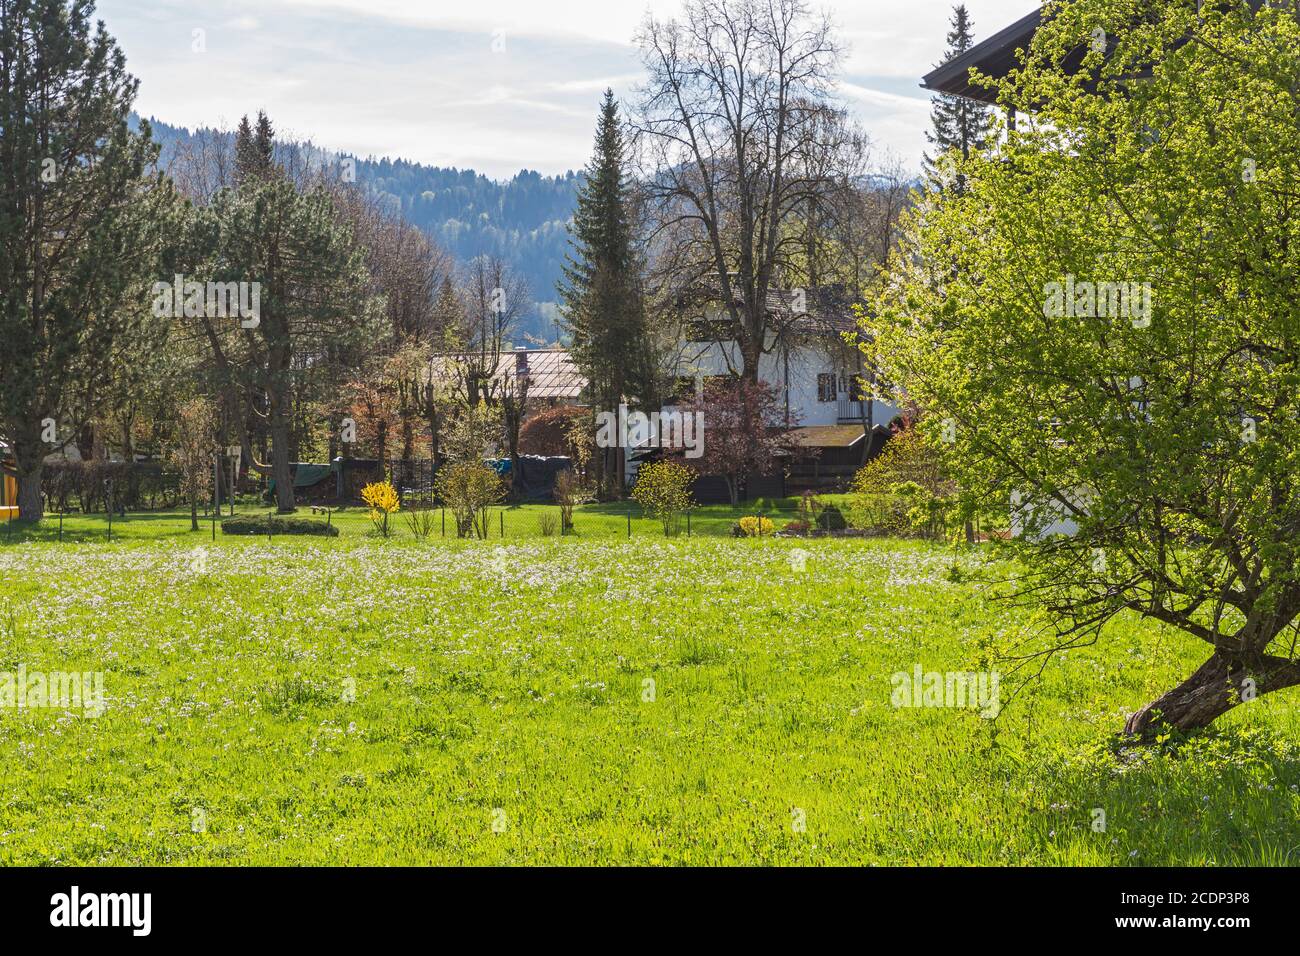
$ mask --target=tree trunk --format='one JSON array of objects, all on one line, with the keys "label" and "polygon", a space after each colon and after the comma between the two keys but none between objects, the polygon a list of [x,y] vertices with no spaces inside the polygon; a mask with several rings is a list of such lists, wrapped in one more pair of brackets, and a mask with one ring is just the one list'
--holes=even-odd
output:
[{"label": "tree trunk", "polygon": [[1287,659],[1260,656],[1252,666],[1245,658],[1232,658],[1217,652],[1182,683],[1130,716],[1125,724],[1124,734],[1149,744],[1160,734],[1173,730],[1190,731],[1205,728],[1219,716],[1240,704],[1261,695],[1300,683],[1300,665]]},{"label": "tree trunk", "polygon": [[277,512],[281,514],[293,513],[296,509],[288,448],[289,438],[289,427],[287,422],[281,421],[271,427],[272,449],[272,470],[276,485],[276,494]]},{"label": "tree trunk", "polygon": [[595,481],[598,495],[602,501],[611,501],[616,499],[613,474],[613,455],[622,449],[617,447],[600,449],[593,462],[596,469]]},{"label": "tree trunk", "polygon": [[414,449],[414,431],[412,419],[413,413],[404,407],[401,422],[402,456],[404,460],[413,460],[415,456]]},{"label": "tree trunk", "polygon": [[289,356],[287,349],[275,349],[269,361],[274,371],[267,391],[272,473],[276,487],[277,512],[282,514],[295,512],[294,488],[290,465],[292,458],[291,432],[292,428],[292,403],[288,386]]},{"label": "tree trunk", "polygon": [[199,531],[200,529],[197,516],[197,498],[191,496],[191,531]]},{"label": "tree trunk", "polygon": [[38,457],[34,465],[25,470],[19,467],[18,486],[19,520],[38,522],[43,518],[43,504],[41,480],[43,469],[43,460]]}]

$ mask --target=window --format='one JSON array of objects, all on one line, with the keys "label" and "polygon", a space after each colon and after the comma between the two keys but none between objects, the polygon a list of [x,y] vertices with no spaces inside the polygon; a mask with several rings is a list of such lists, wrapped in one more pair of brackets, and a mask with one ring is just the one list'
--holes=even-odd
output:
[{"label": "window", "polygon": [[869,397],[867,383],[864,377],[853,373],[850,377],[849,388],[850,400],[856,402],[866,401]]},{"label": "window", "polygon": [[729,374],[721,375],[707,375],[702,377],[702,392],[706,395],[713,390],[726,388],[736,381],[737,376]]},{"label": "window", "polygon": [[666,405],[672,405],[694,402],[697,397],[696,381],[694,376],[684,375],[676,377],[674,385],[667,398]]},{"label": "window", "polygon": [[819,373],[817,377],[817,393],[819,402],[832,402],[836,401],[838,392],[837,381],[837,376],[833,373]]},{"label": "window", "polygon": [[729,317],[711,318],[699,317],[688,322],[686,330],[688,343],[703,343],[731,341],[735,338]]}]

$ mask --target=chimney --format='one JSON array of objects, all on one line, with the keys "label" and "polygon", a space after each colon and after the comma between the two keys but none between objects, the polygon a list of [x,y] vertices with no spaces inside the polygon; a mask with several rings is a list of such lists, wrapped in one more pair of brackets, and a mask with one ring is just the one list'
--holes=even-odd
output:
[{"label": "chimney", "polygon": [[517,377],[527,377],[529,374],[528,351],[525,347],[517,347],[515,350],[515,372]]}]

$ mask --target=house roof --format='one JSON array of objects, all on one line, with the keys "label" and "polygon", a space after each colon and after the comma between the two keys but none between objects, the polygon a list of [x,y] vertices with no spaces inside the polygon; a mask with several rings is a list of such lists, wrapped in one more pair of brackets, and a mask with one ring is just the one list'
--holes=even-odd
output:
[{"label": "house roof", "polygon": [[[1016,55],[1018,49],[1027,50],[1035,34],[1043,21],[1043,11],[1041,7],[963,53],[923,76],[922,87],[934,92],[953,95],[992,104],[997,102],[997,91],[971,85],[969,78],[972,68],[985,75],[998,79],[1004,78],[1021,65]],[[1061,66],[1066,73],[1074,73],[1079,69],[1087,53],[1087,46],[1081,44],[1062,59]],[[1263,5],[1265,0],[1246,0],[1249,7],[1257,12]],[[1145,69],[1137,76],[1150,76],[1150,71]]]},{"label": "house roof", "polygon": [[1027,49],[1042,20],[1042,12],[1039,8],[958,56],[934,69],[922,79],[923,88],[936,92],[959,96],[988,103],[996,103],[996,91],[971,85],[969,77],[972,67],[982,74],[998,78],[1003,78],[1020,65],[1016,57],[1016,49]]},{"label": "house roof", "polygon": [[[856,330],[856,319],[852,310],[853,300],[843,285],[836,284],[812,288],[769,288],[766,295],[766,310],[768,314],[781,320],[782,327],[801,333],[837,333]],[[709,278],[680,293],[678,297],[678,305],[683,307],[717,305],[724,301],[717,278]],[[743,293],[732,284],[732,301],[735,306],[742,306],[744,301]]]},{"label": "house roof", "polygon": [[786,434],[793,444],[807,448],[851,448],[866,438],[862,425],[824,425],[822,426],[803,426],[792,429]]},{"label": "house roof", "polygon": [[[563,398],[576,399],[587,384],[587,379],[581,375],[573,363],[568,351],[563,349],[522,350],[527,357],[528,396],[540,398]],[[516,374],[517,363],[516,353],[503,354],[497,374],[512,377]]]},{"label": "house roof", "polygon": [[[564,349],[515,349],[501,352],[493,378],[512,380],[516,377],[520,354],[527,356],[528,397],[539,399],[577,399],[587,384],[587,380],[574,365],[568,351]],[[436,375],[439,368],[446,370],[463,356],[453,355],[434,355],[430,361],[430,373]]]}]

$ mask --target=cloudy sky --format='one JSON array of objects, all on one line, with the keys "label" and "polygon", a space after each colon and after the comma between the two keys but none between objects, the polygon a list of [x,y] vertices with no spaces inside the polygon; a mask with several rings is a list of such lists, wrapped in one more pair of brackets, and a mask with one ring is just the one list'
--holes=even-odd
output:
[{"label": "cloudy sky", "polygon": [[[631,37],[648,12],[662,18],[677,13],[680,0],[258,0],[99,0],[98,12],[125,52],[130,70],[142,81],[137,111],[180,126],[233,125],[241,114],[266,108],[281,133],[364,156],[391,156],[507,177],[524,167],[551,174],[581,167],[588,155],[599,94],[608,85],[621,97],[632,95],[640,79],[640,63]],[[912,169],[919,166],[929,105],[918,79],[941,57],[953,0],[832,0],[827,4],[849,48],[838,93],[868,129],[879,152],[891,151]],[[1035,0],[966,0],[980,40],[1032,10]]]}]

